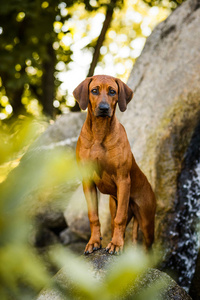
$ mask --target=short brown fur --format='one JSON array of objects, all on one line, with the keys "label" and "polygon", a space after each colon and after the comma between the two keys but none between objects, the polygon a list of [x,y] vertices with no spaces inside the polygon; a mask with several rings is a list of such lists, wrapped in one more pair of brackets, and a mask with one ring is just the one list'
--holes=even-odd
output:
[{"label": "short brown fur", "polygon": [[125,231],[126,227],[130,220],[134,217],[133,228],[133,243],[137,243],[138,231],[139,226],[143,234],[146,248],[149,249],[154,241],[154,222],[156,206],[155,196],[149,183],[146,177],[135,162],[125,130],[116,117],[115,113],[117,102],[121,111],[125,111],[128,103],[132,99],[133,93],[131,89],[119,79],[110,76],[98,75],[85,79],[74,91],[74,96],[82,109],[88,108],[87,117],[80,134],[77,144],[76,154],[78,163],[83,165],[90,160],[98,165],[98,171],[95,171],[91,178],[83,181],[83,187],[88,207],[88,213],[91,230],[91,236],[84,253],[89,254],[101,247],[101,234],[98,210],[97,187],[101,193],[110,194],[110,207],[111,217],[112,239],[106,248],[109,253],[118,253],[123,250]]}]

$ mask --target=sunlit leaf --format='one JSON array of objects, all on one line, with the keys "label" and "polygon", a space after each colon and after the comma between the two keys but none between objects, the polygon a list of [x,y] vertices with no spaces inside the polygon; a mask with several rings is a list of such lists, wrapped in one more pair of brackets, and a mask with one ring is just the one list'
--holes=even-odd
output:
[{"label": "sunlit leaf", "polygon": [[94,278],[92,271],[92,267],[81,258],[78,258],[68,251],[64,251],[59,247],[52,255],[55,262],[62,267],[63,267],[60,272],[62,272],[62,285],[66,282],[66,288],[72,295],[76,295],[79,299],[102,299],[103,294],[103,287],[101,283],[98,279]]},{"label": "sunlit leaf", "polygon": [[149,257],[142,250],[142,249],[139,250],[130,248],[122,255],[119,258],[113,265],[107,275],[105,279],[105,284],[110,294],[111,295],[115,296],[120,299],[121,295],[126,293],[130,288],[130,286],[133,286],[136,280],[139,276],[145,272],[150,265]]}]

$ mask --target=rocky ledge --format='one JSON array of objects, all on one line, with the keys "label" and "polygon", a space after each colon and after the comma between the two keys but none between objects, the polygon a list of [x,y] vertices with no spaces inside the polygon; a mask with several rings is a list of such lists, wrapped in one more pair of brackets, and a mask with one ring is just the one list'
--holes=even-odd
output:
[{"label": "rocky ledge", "polygon": [[[134,284],[128,286],[125,292],[124,290],[123,296],[119,299],[132,299],[133,295],[135,299],[145,299],[148,295],[148,299],[171,300],[191,300],[192,298],[187,294],[185,290],[180,287],[172,278],[165,273],[158,270],[159,269],[148,268],[144,274],[139,276],[136,280],[133,280]],[[88,270],[90,274],[97,281],[101,282],[105,277],[110,270],[119,260],[119,256],[109,255],[104,248],[89,255],[81,257],[81,260],[86,262],[88,266]],[[70,289],[71,283],[67,274],[67,273],[63,267],[54,277],[54,281],[56,285],[60,287],[59,289],[49,288],[43,289],[37,299],[38,300],[61,300],[65,299],[66,293],[64,297],[62,291],[66,291],[70,294]],[[87,299],[80,295],[76,295],[76,299]],[[87,279],[90,280],[90,275]],[[116,297],[112,297],[113,300]]]}]

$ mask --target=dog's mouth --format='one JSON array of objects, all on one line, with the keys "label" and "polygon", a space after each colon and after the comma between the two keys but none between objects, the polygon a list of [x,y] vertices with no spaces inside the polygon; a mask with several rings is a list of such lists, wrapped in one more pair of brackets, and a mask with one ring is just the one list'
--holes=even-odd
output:
[{"label": "dog's mouth", "polygon": [[96,116],[98,117],[111,117],[109,114],[101,113]]},{"label": "dog's mouth", "polygon": [[105,106],[100,106],[96,108],[96,116],[99,117],[111,117],[111,112],[110,107],[106,105],[107,106],[103,105]]},{"label": "dog's mouth", "polygon": [[111,117],[110,112],[107,112],[97,111],[96,116],[99,117]]}]

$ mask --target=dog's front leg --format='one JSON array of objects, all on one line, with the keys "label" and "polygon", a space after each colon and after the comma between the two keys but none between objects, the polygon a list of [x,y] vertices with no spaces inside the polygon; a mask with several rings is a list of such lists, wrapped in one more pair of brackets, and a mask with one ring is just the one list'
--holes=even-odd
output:
[{"label": "dog's front leg", "polygon": [[118,201],[116,216],[114,220],[114,229],[113,236],[111,241],[106,248],[106,252],[107,251],[111,254],[117,254],[123,250],[124,242],[124,238],[127,221],[128,215],[128,210],[130,194],[130,189],[131,181],[129,177],[127,178],[119,181],[117,187],[117,203]]},{"label": "dog's front leg", "polygon": [[91,232],[91,236],[89,241],[85,249],[85,254],[89,254],[98,249],[101,248],[101,240],[100,225],[98,213],[98,206],[97,191],[96,186],[93,182],[89,181],[91,182],[83,182],[83,188],[87,203],[88,209],[88,215],[90,223]]}]

